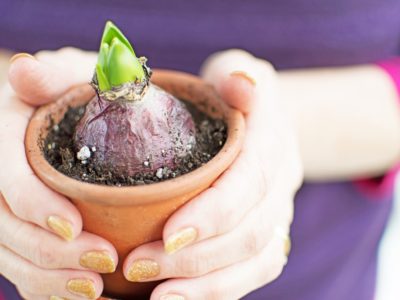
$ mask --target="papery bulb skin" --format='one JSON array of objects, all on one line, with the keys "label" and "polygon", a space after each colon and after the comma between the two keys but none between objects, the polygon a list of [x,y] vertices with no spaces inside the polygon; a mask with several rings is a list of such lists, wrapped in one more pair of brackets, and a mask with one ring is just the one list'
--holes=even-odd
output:
[{"label": "papery bulb skin", "polygon": [[134,101],[125,101],[121,99],[110,101],[96,95],[88,104],[85,113],[77,125],[74,137],[74,141],[77,152],[85,146],[92,150],[90,161],[104,171],[108,171],[121,176],[133,176],[138,173],[145,173],[156,172],[161,168],[167,168],[173,170],[179,160],[189,154],[195,145],[195,124],[192,116],[184,104],[172,95],[153,84],[149,82],[146,92],[140,100]]}]

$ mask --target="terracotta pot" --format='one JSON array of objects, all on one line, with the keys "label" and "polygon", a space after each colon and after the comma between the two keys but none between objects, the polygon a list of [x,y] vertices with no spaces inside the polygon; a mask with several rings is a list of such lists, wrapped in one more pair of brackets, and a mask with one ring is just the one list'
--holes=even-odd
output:
[{"label": "terracotta pot", "polygon": [[87,103],[95,94],[91,86],[87,84],[73,88],[65,94],[57,101],[39,108],[30,120],[25,139],[27,155],[30,164],[37,176],[51,188],[69,198],[76,206],[82,215],[84,230],[99,235],[110,241],[118,251],[119,259],[119,266],[116,272],[112,274],[103,275],[105,287],[104,295],[121,299],[142,299],[146,299],[158,282],[146,283],[131,283],[124,279],[122,272],[122,263],[129,252],[140,245],[145,243],[162,239],[162,229],[168,218],[183,204],[209,187],[234,160],[239,152],[243,141],[245,124],[241,113],[227,106],[220,98],[212,86],[205,83],[198,78],[188,74],[172,71],[158,70],[153,74],[152,81],[179,98],[192,102],[201,110],[214,117],[222,117],[228,125],[228,135],[226,143],[221,150],[213,159],[203,166],[185,175],[162,182],[148,185],[127,187],[108,186],[86,183],[71,178],[57,171],[45,159],[43,153],[44,141],[49,131],[51,120],[57,123],[63,118],[68,106],[76,107]]}]

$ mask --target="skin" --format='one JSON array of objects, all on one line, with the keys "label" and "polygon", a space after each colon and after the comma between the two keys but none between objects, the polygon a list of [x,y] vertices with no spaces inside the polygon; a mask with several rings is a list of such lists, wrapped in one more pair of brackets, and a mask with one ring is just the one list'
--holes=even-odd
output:
[{"label": "skin", "polygon": [[[301,154],[304,160],[304,149],[313,142],[304,136],[296,137],[290,124],[297,124],[294,117],[296,109],[287,112],[281,104],[289,103],[287,93],[280,99],[278,95],[278,77],[271,65],[242,51],[232,50],[213,55],[206,63],[202,73],[204,78],[213,83],[227,103],[243,111],[246,115],[247,131],[245,143],[237,160],[211,187],[176,212],[169,220],[164,229],[164,240],[144,245],[134,250],[123,263],[125,275],[134,261],[141,258],[151,259],[160,265],[160,275],[147,280],[171,278],[158,286],[150,298],[154,300],[171,293],[181,295],[188,299],[238,299],[253,290],[274,280],[281,272],[287,261],[285,250],[286,243],[281,234],[277,234],[277,228],[285,235],[288,231],[293,215],[293,198],[302,180]],[[9,85],[2,89],[0,105],[0,157],[8,157],[0,163],[5,171],[0,173],[0,189],[3,195],[0,210],[0,222],[5,225],[0,235],[0,271],[16,285],[27,299],[48,299],[50,294],[80,300],[65,289],[68,280],[76,276],[92,279],[96,288],[96,296],[101,294],[102,282],[97,273],[86,270],[77,264],[82,253],[87,250],[107,250],[116,262],[116,252],[107,241],[81,230],[81,218],[75,208],[64,198],[47,189],[33,174],[26,161],[22,141],[28,119],[33,111],[32,105],[38,105],[54,100],[71,85],[86,81],[91,75],[96,56],[68,49],[56,53],[46,52],[37,54],[38,61],[30,58],[20,58],[11,65],[9,77],[13,90]],[[171,255],[165,253],[163,246],[170,236],[187,227],[195,228],[198,234],[196,240],[190,245]],[[58,215],[71,222],[75,239],[70,242],[63,241],[47,227],[46,220],[49,215]],[[344,171],[347,161],[336,161],[338,172],[335,176],[351,176]],[[390,138],[382,149],[382,157],[394,143]],[[310,94],[294,94],[300,101],[310,100]],[[389,97],[378,101],[394,103],[394,99]],[[366,169],[365,174],[378,172],[376,168]],[[390,163],[386,163],[378,168],[383,172]],[[298,151],[296,139],[299,139],[302,152]],[[316,154],[324,162],[324,156]],[[389,116],[381,115],[382,120]],[[304,169],[310,170],[307,164]],[[323,170],[317,170],[323,175]]]},{"label": "skin", "polygon": [[[350,67],[309,69],[280,72],[279,77],[281,97],[295,126],[299,142],[306,180],[315,181],[340,180],[350,180],[354,178],[380,176],[397,163],[400,157],[400,120],[399,97],[395,87],[391,79],[385,71],[374,65],[360,65]],[[318,141],[317,148],[314,141]]]}]

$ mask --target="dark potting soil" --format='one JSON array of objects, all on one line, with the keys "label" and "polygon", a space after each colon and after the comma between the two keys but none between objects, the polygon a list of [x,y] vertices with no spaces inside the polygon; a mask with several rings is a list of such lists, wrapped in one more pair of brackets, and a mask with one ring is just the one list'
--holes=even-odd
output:
[{"label": "dark potting soil", "polygon": [[87,182],[108,185],[124,186],[149,184],[162,181],[182,175],[194,170],[211,160],[221,149],[226,141],[227,133],[227,127],[223,120],[211,118],[197,109],[192,104],[185,102],[186,105],[191,113],[196,124],[196,145],[186,157],[182,158],[176,158],[177,164],[177,168],[172,170],[165,168],[160,169],[156,172],[140,173],[133,176],[127,176],[115,174],[110,171],[104,171],[89,160],[84,164],[76,156],[76,151],[73,144],[73,136],[76,125],[84,113],[86,107],[69,108],[64,117],[59,124],[53,125],[44,143],[44,153],[46,158],[53,167],[64,174],[76,179]]}]

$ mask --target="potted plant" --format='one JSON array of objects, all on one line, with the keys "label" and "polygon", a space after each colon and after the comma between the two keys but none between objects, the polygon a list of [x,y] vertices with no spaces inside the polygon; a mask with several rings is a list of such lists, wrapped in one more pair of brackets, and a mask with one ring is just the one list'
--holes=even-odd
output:
[{"label": "potted plant", "polygon": [[[137,58],[130,43],[114,24],[107,22],[102,39],[97,63],[91,84],[73,87],[55,102],[39,108],[32,117],[27,130],[25,143],[28,160],[37,176],[51,188],[69,198],[82,214],[84,230],[99,235],[110,241],[116,248],[121,262],[131,250],[144,243],[162,239],[162,229],[170,215],[182,205],[209,187],[232,163],[240,150],[244,134],[244,119],[241,113],[227,106],[212,87],[195,76],[175,71],[156,70],[152,76],[144,57]],[[122,299],[142,296],[146,298],[157,283],[129,283],[122,275],[121,263],[115,273],[103,275],[105,295]]]}]

